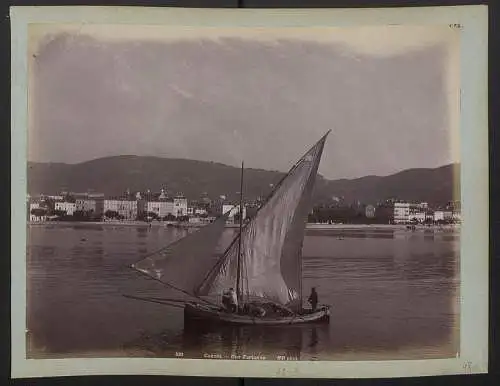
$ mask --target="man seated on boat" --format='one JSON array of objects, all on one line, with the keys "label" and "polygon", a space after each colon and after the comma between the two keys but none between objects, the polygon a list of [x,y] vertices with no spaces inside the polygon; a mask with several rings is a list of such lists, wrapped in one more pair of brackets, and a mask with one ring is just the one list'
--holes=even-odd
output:
[{"label": "man seated on boat", "polygon": [[225,308],[230,312],[236,312],[237,308],[237,297],[235,292],[233,288],[228,289],[230,290],[224,291],[222,299],[222,302]]},{"label": "man seated on boat", "polygon": [[316,291],[315,287],[312,287],[311,293],[308,299],[308,300],[311,305],[313,313],[316,310],[318,302],[318,295]]}]

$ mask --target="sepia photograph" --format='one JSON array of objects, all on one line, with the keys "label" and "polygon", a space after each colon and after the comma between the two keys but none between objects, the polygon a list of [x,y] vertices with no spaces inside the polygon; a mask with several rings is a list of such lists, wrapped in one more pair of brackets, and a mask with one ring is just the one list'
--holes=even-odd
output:
[{"label": "sepia photograph", "polygon": [[[134,20],[129,11],[84,7],[80,15],[73,7],[38,9],[16,8],[19,34],[13,34],[13,58],[23,64],[13,69],[13,155],[20,178],[13,226],[19,228],[19,247],[13,250],[13,318],[19,318],[18,341],[13,339],[14,373],[26,376],[125,373],[196,375],[232,375],[240,365],[241,376],[305,376],[321,377],[392,376],[389,368],[377,371],[376,363],[408,364],[408,375],[487,372],[487,207],[487,129],[485,109],[470,102],[486,96],[486,85],[477,74],[486,57],[466,66],[464,49],[487,50],[473,38],[484,38],[484,25],[466,21],[486,15],[485,7],[441,7],[430,20],[423,9],[413,11],[413,23],[404,23],[403,10],[374,12],[371,20],[363,9],[348,23],[331,10],[330,25],[315,11],[288,12],[281,18],[269,11],[141,10]],[[189,360],[198,360],[212,369],[200,374]],[[364,361],[372,363],[373,372],[354,369]],[[67,360],[46,370],[47,360]],[[469,333],[478,330],[473,343]]]}]

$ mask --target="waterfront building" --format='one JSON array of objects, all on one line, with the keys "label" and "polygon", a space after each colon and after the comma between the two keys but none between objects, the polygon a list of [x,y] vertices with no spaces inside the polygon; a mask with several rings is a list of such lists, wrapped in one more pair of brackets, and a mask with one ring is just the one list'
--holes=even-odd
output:
[{"label": "waterfront building", "polygon": [[200,216],[207,215],[208,213],[207,209],[203,208],[197,208],[194,210],[194,214]]},{"label": "waterfront building", "polygon": [[54,207],[55,211],[59,211],[64,212],[69,216],[72,216],[77,209],[77,206],[75,202],[71,202],[64,201],[60,202],[55,202]]},{"label": "waterfront building", "polygon": [[426,202],[422,202],[418,204],[417,205],[418,209],[425,210],[429,209],[428,208],[428,203]]},{"label": "waterfront building", "polygon": [[422,203],[418,204],[410,204],[409,222],[416,222],[421,223],[425,222],[426,218],[426,211],[428,207],[427,203]]},{"label": "waterfront building", "polygon": [[395,224],[404,224],[408,222],[409,222],[410,216],[410,204],[405,202],[395,202],[394,205],[394,214],[393,218]]},{"label": "waterfront building", "polygon": [[425,222],[426,218],[426,212],[421,210],[413,210],[415,211],[410,211],[409,220],[411,222],[415,221],[419,223],[421,223]]},{"label": "waterfront building", "polygon": [[95,202],[94,215],[99,217],[103,215],[104,211],[104,205],[105,195],[102,193],[93,192],[87,194],[87,198],[88,200],[92,200]]},{"label": "waterfront building", "polygon": [[164,218],[165,216],[174,214],[174,203],[175,202],[166,200],[164,201],[148,201],[146,207],[147,207],[146,211],[151,213],[155,213],[159,218]]},{"label": "waterfront building", "polygon": [[[240,205],[223,204],[222,207],[222,214],[225,214],[229,212],[228,218],[228,222],[230,223],[234,223],[234,216],[242,212],[240,210]],[[243,206],[242,215],[242,220],[246,219],[246,208],[247,207]]]},{"label": "waterfront building", "polygon": [[436,222],[440,221],[444,221],[444,211],[440,210],[436,210],[434,213],[434,221]]},{"label": "waterfront building", "polygon": [[77,198],[75,203],[76,207],[76,211],[88,212],[93,214],[96,213],[97,204],[96,200],[84,198],[85,199],[79,198]]},{"label": "waterfront building", "polygon": [[[372,205],[367,205],[365,209],[365,215],[366,217],[371,219],[374,218],[376,214],[376,210],[374,206]],[[313,214],[313,212],[310,213]]]},{"label": "waterfront building", "polygon": [[47,198],[47,199],[55,201],[63,201],[64,197],[60,195],[49,195],[45,197]]},{"label": "waterfront building", "polygon": [[126,220],[136,220],[138,213],[138,202],[134,200],[110,199],[105,199],[104,202],[104,214],[109,211],[118,213],[119,216]]},{"label": "waterfront building", "polygon": [[188,206],[187,199],[182,196],[178,196],[173,199],[173,214],[177,217],[186,216],[188,211]]},{"label": "waterfront building", "polygon": [[30,203],[29,208],[29,219],[31,222],[35,222],[46,221],[47,219],[47,211],[45,206],[41,205],[41,203],[37,201],[35,201]]}]

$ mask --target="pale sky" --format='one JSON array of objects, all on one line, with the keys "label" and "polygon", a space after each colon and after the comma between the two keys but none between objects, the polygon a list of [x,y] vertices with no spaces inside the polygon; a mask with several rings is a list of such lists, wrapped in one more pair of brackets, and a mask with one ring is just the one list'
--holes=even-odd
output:
[{"label": "pale sky", "polygon": [[333,129],[325,147],[319,172],[328,178],[351,178],[374,174],[382,176],[413,167],[435,167],[458,161],[458,33],[447,27],[381,27],[282,29],[224,29],[206,28],[176,29],[158,26],[96,26],[35,26],[31,32],[30,121],[28,159],[32,161],[75,163],[106,156],[129,154],[214,161],[237,166],[244,160],[247,167],[286,171],[302,154],[328,130]]}]

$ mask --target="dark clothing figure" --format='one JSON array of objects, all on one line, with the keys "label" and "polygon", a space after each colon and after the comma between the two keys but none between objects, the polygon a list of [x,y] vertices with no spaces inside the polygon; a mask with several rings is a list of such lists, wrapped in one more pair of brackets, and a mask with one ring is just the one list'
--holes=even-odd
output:
[{"label": "dark clothing figure", "polygon": [[308,301],[311,305],[313,313],[316,310],[318,302],[318,295],[314,287],[313,287],[310,295],[308,299]]}]

